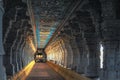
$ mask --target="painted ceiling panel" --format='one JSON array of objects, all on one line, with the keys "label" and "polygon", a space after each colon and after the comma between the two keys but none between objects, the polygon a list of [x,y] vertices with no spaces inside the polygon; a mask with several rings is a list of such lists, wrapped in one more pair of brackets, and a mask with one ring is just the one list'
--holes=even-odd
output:
[{"label": "painted ceiling panel", "polygon": [[62,20],[64,16],[64,13],[67,8],[68,3],[67,5],[66,2],[66,1],[70,1],[68,0],[31,0],[32,4],[33,13],[35,18],[36,28],[36,32],[37,40],[38,48],[44,48],[49,41],[55,31]]}]

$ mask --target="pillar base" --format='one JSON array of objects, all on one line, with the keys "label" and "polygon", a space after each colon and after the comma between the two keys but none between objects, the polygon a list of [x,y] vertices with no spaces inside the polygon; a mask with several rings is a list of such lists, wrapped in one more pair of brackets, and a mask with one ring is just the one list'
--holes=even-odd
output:
[{"label": "pillar base", "polygon": [[[0,76],[0,80],[6,80],[6,78],[5,67],[4,66],[0,66],[0,72],[1,72]],[[1,63],[0,62],[0,64],[1,64]]]},{"label": "pillar base", "polygon": [[6,66],[5,64],[6,72],[7,76],[13,76],[15,73],[14,69],[14,65],[12,64],[7,64]]},{"label": "pillar base", "polygon": [[3,65],[3,59],[1,55],[0,56],[0,74],[1,72],[0,76],[0,80],[6,80],[6,74],[5,71],[6,73],[5,68]]},{"label": "pillar base", "polygon": [[[85,70],[85,76],[89,77],[90,78],[98,78],[99,76],[99,74],[97,66],[91,63],[89,63],[89,67],[88,65],[87,68]],[[91,62],[97,59],[94,59],[90,61]],[[89,58],[89,60],[90,60],[90,59]]]},{"label": "pillar base", "polygon": [[8,76],[10,76],[14,75],[14,65],[10,62],[11,60],[11,56],[9,55],[4,55],[4,62],[3,60],[6,71],[6,75]]},{"label": "pillar base", "polygon": [[17,62],[13,62],[15,74],[16,73],[19,71],[18,67],[18,63]]},{"label": "pillar base", "polygon": [[77,72],[77,73],[82,74],[84,74],[84,67],[83,69],[79,69],[78,67]]},{"label": "pillar base", "polygon": [[[101,79],[102,80],[102,79],[105,80],[119,80],[120,79],[119,76],[118,77],[116,71],[103,71],[103,73]],[[116,78],[116,76],[117,76],[117,77]]]},{"label": "pillar base", "polygon": [[90,70],[88,70],[85,72],[85,76],[91,78],[98,78],[99,77],[98,73],[94,72]]}]

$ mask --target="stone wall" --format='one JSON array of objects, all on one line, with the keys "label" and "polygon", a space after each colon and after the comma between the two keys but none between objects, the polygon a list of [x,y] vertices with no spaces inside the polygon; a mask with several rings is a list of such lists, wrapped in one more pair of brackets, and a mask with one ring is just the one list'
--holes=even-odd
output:
[{"label": "stone wall", "polygon": [[72,71],[69,69],[64,68],[57,65],[58,64],[54,64],[51,62],[47,62],[49,66],[50,66],[57,72],[62,76],[63,76],[65,80],[91,80],[91,79],[84,77],[78,74],[73,71]]},{"label": "stone wall", "polygon": [[[5,67],[6,71],[5,73],[7,77],[7,79],[17,73],[21,70],[27,65],[28,65],[28,63],[32,61],[34,58],[33,56],[36,50],[34,41],[34,36],[31,24],[30,23],[30,18],[28,14],[27,15],[28,11],[27,4],[23,2],[20,0],[18,0],[16,3],[16,0],[11,0],[7,1],[6,0],[2,1],[4,2],[4,12],[3,16],[1,15],[3,27],[2,25],[2,35],[0,36],[4,36],[0,39],[2,39],[1,45],[2,43],[3,45],[4,51],[3,63]],[[4,79],[0,79],[1,80],[6,80]],[[1,50],[0,51],[2,51],[3,49]],[[1,46],[2,48],[2,45]]]},{"label": "stone wall", "polygon": [[[120,63],[119,62],[119,38],[120,26],[119,21],[120,23],[119,13],[120,8],[118,4],[120,3],[120,1],[118,0],[85,0],[80,3],[80,4],[71,14],[64,22],[65,23],[61,25],[58,31],[59,31],[59,34],[55,34],[57,35],[53,37],[53,40],[51,40],[46,48],[46,52],[48,55],[48,51],[49,53],[48,57],[54,52],[54,56],[57,53],[53,50],[57,48],[50,43],[56,43],[57,39],[60,38],[63,40],[64,44],[61,44],[61,48],[58,49],[63,49],[62,52],[64,52],[64,55],[68,55],[63,57],[67,58],[60,61],[64,63],[64,67],[66,63],[67,64],[71,66],[69,68],[79,73],[91,78],[100,78],[100,80],[118,80],[120,79],[118,75],[119,75],[119,68],[118,68]],[[100,53],[100,44],[102,44],[104,49],[103,54],[103,67],[104,68],[100,69],[100,57],[99,59]],[[52,48],[53,49],[47,49],[50,45]],[[58,43],[57,46],[59,45]]]}]

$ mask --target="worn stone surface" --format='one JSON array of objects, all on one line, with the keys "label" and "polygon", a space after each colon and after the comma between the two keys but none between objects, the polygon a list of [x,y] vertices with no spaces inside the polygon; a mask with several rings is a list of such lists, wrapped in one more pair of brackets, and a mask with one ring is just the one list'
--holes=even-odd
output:
[{"label": "worn stone surface", "polygon": [[48,64],[44,63],[36,63],[33,67],[29,75],[27,76],[26,80],[64,80],[64,78],[52,69]]},{"label": "worn stone surface", "polygon": [[65,80],[91,80],[91,79],[84,77],[79,74],[75,73],[75,72],[68,69],[64,68],[52,63],[53,62],[48,62],[46,63],[50,66],[57,72],[65,78]]}]

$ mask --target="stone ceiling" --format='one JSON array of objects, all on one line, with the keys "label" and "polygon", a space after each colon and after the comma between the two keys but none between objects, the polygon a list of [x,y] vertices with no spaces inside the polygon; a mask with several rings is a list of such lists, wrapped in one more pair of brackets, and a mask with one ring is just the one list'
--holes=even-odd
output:
[{"label": "stone ceiling", "polygon": [[63,19],[64,18],[64,14],[65,14],[67,10],[69,5],[70,5],[70,0],[31,0],[33,14],[34,14],[35,23],[36,29],[37,45],[38,48],[44,48],[45,46],[49,41],[55,31],[60,23]]}]

